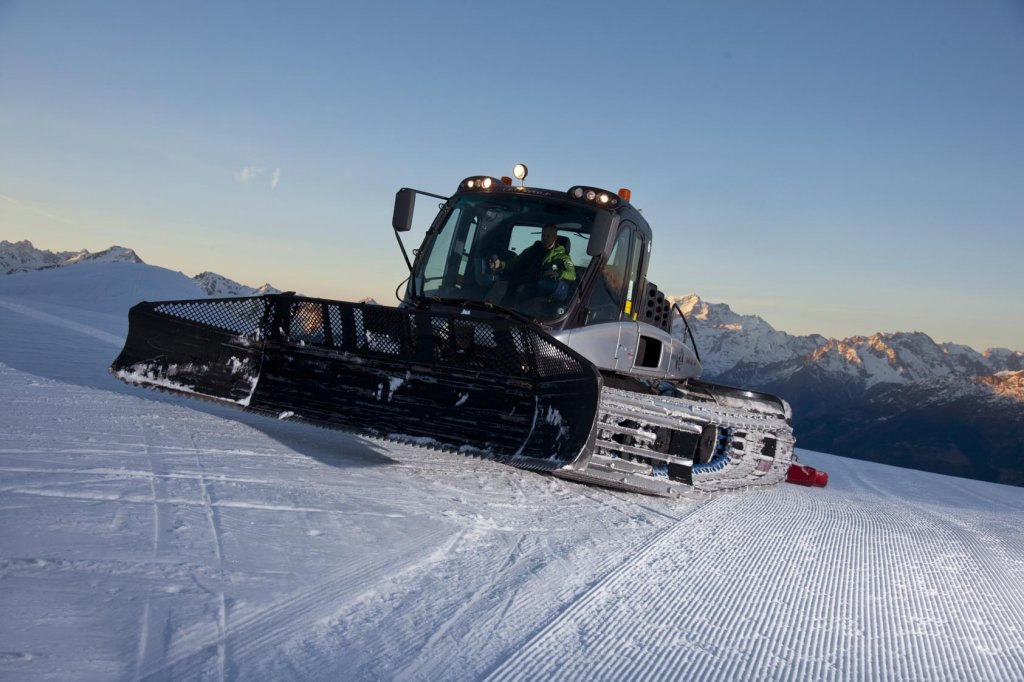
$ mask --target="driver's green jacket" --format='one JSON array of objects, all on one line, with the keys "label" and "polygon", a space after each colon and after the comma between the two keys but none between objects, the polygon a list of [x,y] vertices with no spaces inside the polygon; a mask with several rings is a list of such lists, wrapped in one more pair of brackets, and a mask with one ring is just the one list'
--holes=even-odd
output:
[{"label": "driver's green jacket", "polygon": [[567,281],[575,281],[576,277],[575,268],[570,256],[561,244],[556,244],[549,250],[545,249],[542,242],[538,240],[521,254],[506,264],[503,269],[510,273],[520,276],[526,276],[533,267],[538,268],[534,276],[538,277],[551,268],[553,264],[557,266],[560,272],[560,279]]}]

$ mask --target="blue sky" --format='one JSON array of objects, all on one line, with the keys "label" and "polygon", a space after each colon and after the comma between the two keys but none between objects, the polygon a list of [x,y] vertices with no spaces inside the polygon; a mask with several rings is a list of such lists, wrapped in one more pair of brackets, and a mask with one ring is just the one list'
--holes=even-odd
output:
[{"label": "blue sky", "polygon": [[837,2],[540,3],[86,2],[0,0],[0,237],[59,251],[130,246],[148,262],[193,274],[210,269],[251,285],[266,282],[312,295],[389,302],[406,272],[390,224],[394,191],[405,185],[446,195],[470,174],[506,175],[517,160],[530,165],[528,183],[555,189],[581,184],[630,189],[656,234],[651,278],[670,294],[693,293],[764,318],[783,331],[841,337],[885,331],[923,331],[940,341],[1024,349],[1024,301],[1019,284],[1024,238],[1024,8],[1022,0],[928,0]]}]

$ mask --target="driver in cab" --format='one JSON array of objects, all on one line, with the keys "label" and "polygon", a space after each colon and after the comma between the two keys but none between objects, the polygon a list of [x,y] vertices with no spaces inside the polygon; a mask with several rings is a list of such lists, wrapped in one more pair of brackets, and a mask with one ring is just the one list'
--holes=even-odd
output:
[{"label": "driver in cab", "polygon": [[511,282],[528,287],[535,283],[537,295],[549,297],[554,300],[565,300],[570,290],[570,283],[575,281],[576,277],[575,267],[565,247],[557,242],[557,225],[549,224],[542,228],[541,239],[526,249],[519,255],[504,262],[496,256],[491,256],[488,263],[491,271],[503,273]]}]

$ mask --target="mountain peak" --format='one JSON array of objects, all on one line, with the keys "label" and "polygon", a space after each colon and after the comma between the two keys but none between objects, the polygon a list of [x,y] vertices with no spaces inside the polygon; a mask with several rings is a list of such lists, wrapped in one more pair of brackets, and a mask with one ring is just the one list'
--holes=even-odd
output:
[{"label": "mountain peak", "polygon": [[63,254],[57,254],[47,251],[36,249],[30,241],[10,242],[3,239],[0,243],[0,274],[9,274],[39,269],[59,266],[67,256]]},{"label": "mountain peak", "polygon": [[[37,270],[74,265],[87,262],[94,263],[122,263],[145,264],[133,249],[115,245],[94,254],[85,249],[75,252],[53,252],[36,248],[28,239],[13,243],[2,239],[0,243],[0,274],[13,274]],[[206,271],[192,278],[204,292],[211,296],[227,297],[240,296],[254,296],[282,293],[268,283],[256,288],[246,286],[215,273]]]},{"label": "mountain peak", "polygon": [[281,293],[279,290],[267,283],[258,288],[249,287],[214,272],[205,271],[192,278],[205,293],[212,297],[227,297],[256,296]]},{"label": "mountain peak", "polygon": [[123,262],[140,264],[144,262],[133,250],[119,246],[114,246],[94,254],[84,249],[77,252],[53,252],[36,248],[29,240],[14,242],[3,240],[0,244],[0,274],[12,274],[48,268],[65,266],[85,262]]},{"label": "mountain peak", "polygon": [[1012,399],[1020,403],[1024,403],[1024,370],[1016,371],[1004,371],[991,375],[978,377],[978,381],[989,386],[996,395]]},{"label": "mountain peak", "polygon": [[[949,377],[968,378],[994,374],[1001,371],[1024,369],[1024,353],[1000,349],[990,349],[984,355],[964,345],[937,343],[925,332],[880,332],[867,336],[856,335],[843,339],[829,339],[819,335],[795,336],[776,330],[759,316],[736,314],[727,304],[707,302],[693,293],[684,296],[669,297],[669,301],[678,305],[686,317],[695,336],[707,377],[732,384],[769,383],[813,368],[821,374],[841,378],[850,385],[865,390],[881,384],[906,384],[912,382]],[[673,333],[685,336],[680,322]]]},{"label": "mountain peak", "polygon": [[983,353],[984,357],[994,363],[1004,367],[1005,369],[1014,371],[1024,369],[1024,352],[1020,351],[1014,351],[1004,348],[991,348]]},{"label": "mountain peak", "polygon": [[96,253],[91,253],[86,250],[84,250],[63,261],[62,265],[70,265],[83,262],[125,262],[130,263],[143,264],[144,262],[132,249],[115,245]]},{"label": "mountain peak", "polygon": [[282,293],[280,290],[274,287],[269,283],[265,283],[256,289],[257,295],[267,295],[278,294]]}]

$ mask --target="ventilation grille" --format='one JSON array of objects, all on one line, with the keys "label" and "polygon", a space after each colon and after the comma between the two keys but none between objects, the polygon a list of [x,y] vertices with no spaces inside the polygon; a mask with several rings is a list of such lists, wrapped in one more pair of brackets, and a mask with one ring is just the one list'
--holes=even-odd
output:
[{"label": "ventilation grille", "polygon": [[671,331],[671,305],[664,295],[655,284],[648,282],[644,300],[641,310],[641,321],[645,322],[666,331]]}]

